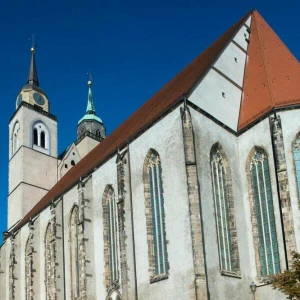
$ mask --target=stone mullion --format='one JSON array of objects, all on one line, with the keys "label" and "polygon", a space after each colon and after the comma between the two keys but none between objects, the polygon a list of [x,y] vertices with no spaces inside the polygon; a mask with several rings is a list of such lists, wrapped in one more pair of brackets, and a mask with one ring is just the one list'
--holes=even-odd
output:
[{"label": "stone mullion", "polygon": [[122,293],[122,299],[128,299],[128,287],[129,281],[128,270],[128,266],[126,252],[126,243],[125,220],[125,211],[124,207],[125,193],[125,172],[124,165],[127,161],[123,158],[125,154],[118,153],[116,164],[117,164],[117,172],[118,194],[118,219],[119,241],[120,257],[121,275],[120,277]]},{"label": "stone mullion", "polygon": [[85,216],[85,207],[84,188],[83,184],[80,180],[78,187],[78,193],[79,213],[78,228],[79,230],[78,234],[79,244],[79,260],[80,275],[79,273],[80,279],[80,300],[86,300],[87,298],[87,288],[86,290],[87,282],[86,274],[85,253],[85,243],[84,232],[85,226],[84,228]]},{"label": "stone mullion", "polygon": [[275,163],[276,172],[278,183],[280,206],[281,211],[282,215],[282,220],[285,239],[286,250],[287,260],[288,266],[291,266],[293,259],[292,252],[296,250],[296,245],[294,229],[293,218],[290,195],[287,171],[285,153],[282,128],[280,116],[273,115],[275,116],[270,116],[270,122],[272,135],[271,136],[275,154],[275,158],[276,164]]},{"label": "stone mullion", "polygon": [[194,268],[194,281],[192,284],[196,291],[191,294],[190,299],[194,299],[201,300],[208,299],[205,263],[203,237],[201,217],[201,208],[200,203],[201,201],[199,191],[197,171],[195,148],[194,135],[190,111],[185,103],[184,107],[181,111],[182,115],[182,123],[183,137],[185,160],[187,180],[187,185],[189,205],[190,218],[192,241],[193,260]]}]

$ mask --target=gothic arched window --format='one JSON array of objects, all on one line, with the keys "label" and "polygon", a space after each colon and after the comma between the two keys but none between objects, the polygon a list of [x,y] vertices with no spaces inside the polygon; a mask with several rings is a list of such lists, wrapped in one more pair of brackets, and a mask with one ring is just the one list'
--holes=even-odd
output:
[{"label": "gothic arched window", "polygon": [[110,268],[106,268],[106,272],[110,281],[106,283],[109,285],[119,281],[118,252],[118,247],[117,214],[117,210],[114,190],[111,186],[107,186],[103,200],[103,205],[104,239],[105,244],[108,245],[107,251],[104,252],[105,258],[106,266]]},{"label": "gothic arched window", "polygon": [[50,300],[54,299],[53,297],[55,290],[55,280],[54,276],[55,264],[53,244],[53,234],[51,228],[51,224],[49,223],[46,230],[45,237],[45,278],[46,296],[46,300]]},{"label": "gothic arched window", "polygon": [[27,241],[25,249],[25,290],[26,300],[33,300],[33,292],[32,288],[33,284],[32,279],[33,281],[33,265],[32,267],[33,261],[32,254],[31,236],[30,236]]},{"label": "gothic arched window", "polygon": [[20,126],[19,122],[16,122],[13,129],[12,142],[12,155],[17,151],[20,145],[19,142],[19,134]]},{"label": "gothic arched window", "polygon": [[42,121],[38,121],[36,122],[35,122],[32,129],[33,141],[33,149],[38,150],[45,153],[49,154],[50,138],[49,132],[47,128]]},{"label": "gothic arched window", "polygon": [[251,158],[250,170],[252,187],[253,199],[252,210],[254,211],[256,219],[256,227],[258,243],[258,248],[260,272],[262,277],[266,277],[280,272],[280,267],[278,247],[274,211],[271,184],[268,159],[264,151],[256,149]]},{"label": "gothic arched window", "polygon": [[74,207],[71,214],[70,221],[70,255],[71,277],[71,284],[72,300],[78,299],[79,296],[80,298],[80,267],[79,244],[79,211],[78,206],[74,206]]},{"label": "gothic arched window", "polygon": [[298,197],[299,202],[300,200],[300,137],[299,135],[294,144],[293,155],[294,153],[294,160],[296,176],[297,183]]},{"label": "gothic arched window", "polygon": [[228,163],[225,155],[220,145],[218,144],[212,148],[211,155],[211,168],[213,189],[215,213],[215,218],[217,230],[220,265],[221,270],[228,271],[239,271],[239,257],[237,241],[237,236],[234,212],[234,204],[232,190],[232,182]]},{"label": "gothic arched window", "polygon": [[146,158],[144,165],[144,184],[146,211],[147,233],[150,238],[148,241],[148,249],[150,272],[150,277],[154,277],[158,275],[162,275],[167,273],[169,269],[166,234],[165,223],[164,201],[163,192],[162,171],[160,158],[157,152],[153,150],[150,150]]}]

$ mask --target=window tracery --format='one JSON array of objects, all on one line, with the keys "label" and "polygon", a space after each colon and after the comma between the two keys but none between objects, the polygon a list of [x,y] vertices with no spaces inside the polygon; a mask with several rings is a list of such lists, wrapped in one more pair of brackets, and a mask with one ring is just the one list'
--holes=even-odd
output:
[{"label": "window tracery", "polygon": [[150,270],[150,281],[155,281],[155,278],[167,276],[169,268],[165,222],[164,200],[163,193],[162,170],[160,157],[156,151],[150,150],[146,158],[144,166],[144,184],[146,211],[147,233],[149,237],[148,242],[148,250]]},{"label": "window tracery", "polygon": [[276,229],[273,201],[269,168],[268,159],[263,150],[256,150],[253,155],[251,160],[250,167],[253,197],[254,202],[253,207],[256,219],[256,223],[258,243],[258,251],[260,263],[260,272],[262,277],[266,277],[280,272],[280,265],[278,247]]},{"label": "window tracery", "polygon": [[79,298],[81,294],[80,283],[80,257],[79,228],[79,211],[78,206],[74,206],[74,207],[71,214],[70,221],[70,254],[71,276],[71,282],[72,300],[78,299],[78,296]]},{"label": "window tracery", "polygon": [[228,189],[227,182],[228,180],[225,167],[223,158],[219,150],[215,147],[212,152],[211,159],[211,167],[213,187],[214,200],[215,210],[215,218],[217,230],[218,242],[220,264],[221,270],[232,271],[234,270],[233,261],[233,245],[231,236],[230,219],[230,211],[228,197]]},{"label": "window tracery", "polygon": [[294,144],[293,154],[294,156],[295,171],[296,175],[297,187],[299,204],[300,206],[300,137],[299,135]]}]

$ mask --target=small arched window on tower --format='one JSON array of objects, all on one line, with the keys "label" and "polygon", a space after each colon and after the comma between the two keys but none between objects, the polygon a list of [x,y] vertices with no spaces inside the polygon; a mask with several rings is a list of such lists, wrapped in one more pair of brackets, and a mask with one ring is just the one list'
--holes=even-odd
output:
[{"label": "small arched window on tower", "polygon": [[43,131],[41,131],[41,147],[44,148],[45,148],[45,132]]},{"label": "small arched window on tower", "polygon": [[34,145],[38,145],[38,132],[36,128],[35,127],[33,131],[34,143],[33,141]]},{"label": "small arched window on tower", "polygon": [[47,128],[43,122],[39,121],[38,121],[33,124],[32,133],[32,139],[33,149],[37,150],[46,154],[50,154],[50,137],[49,132]]},{"label": "small arched window on tower", "polygon": [[19,122],[16,122],[13,129],[12,140],[12,155],[17,151],[20,145],[19,140],[19,134],[20,126]]}]

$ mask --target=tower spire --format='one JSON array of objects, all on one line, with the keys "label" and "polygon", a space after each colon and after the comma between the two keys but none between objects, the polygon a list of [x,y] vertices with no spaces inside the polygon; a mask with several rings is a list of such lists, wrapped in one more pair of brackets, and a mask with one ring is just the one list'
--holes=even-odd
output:
[{"label": "tower spire", "polygon": [[39,85],[38,77],[37,72],[35,57],[35,50],[34,45],[34,41],[33,39],[33,44],[31,48],[31,59],[29,72],[27,82],[27,84],[33,85],[38,87]]},{"label": "tower spire", "polygon": [[96,115],[96,112],[94,106],[92,93],[92,89],[91,87],[92,85],[91,76],[90,79],[88,82],[88,99],[86,113],[87,115],[92,114],[92,115]]},{"label": "tower spire", "polygon": [[84,116],[79,120],[77,127],[77,139],[80,140],[84,138],[86,136],[88,136],[98,141],[102,141],[105,137],[105,128],[103,124],[101,119],[96,115],[96,113],[93,100],[92,91],[92,79],[90,71],[89,70],[88,76],[89,74],[88,87],[88,98],[86,112]]}]

